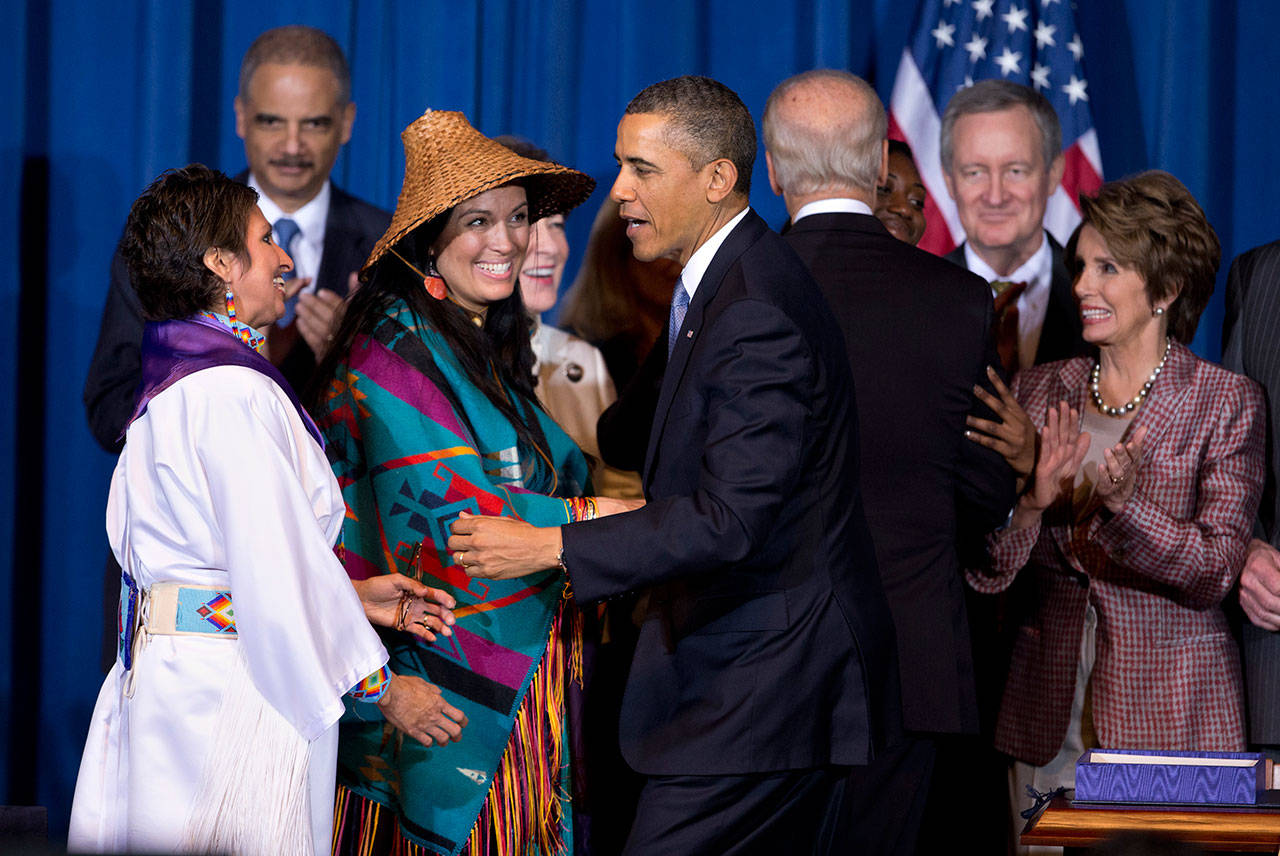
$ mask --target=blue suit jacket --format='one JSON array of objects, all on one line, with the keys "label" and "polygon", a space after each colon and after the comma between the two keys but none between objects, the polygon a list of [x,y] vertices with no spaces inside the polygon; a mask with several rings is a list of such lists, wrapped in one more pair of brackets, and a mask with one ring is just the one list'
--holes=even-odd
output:
[{"label": "blue suit jacket", "polygon": [[[625,759],[638,771],[652,775],[745,774],[837,764],[865,764],[896,717],[897,693],[893,631],[862,509],[853,389],[841,335],[821,294],[796,254],[751,211],[722,244],[698,287],[657,395],[643,474],[648,504],[636,512],[563,527],[565,557],[576,598],[590,601],[643,589],[648,603],[623,702],[620,738]],[[651,360],[665,358],[662,339]]]}]

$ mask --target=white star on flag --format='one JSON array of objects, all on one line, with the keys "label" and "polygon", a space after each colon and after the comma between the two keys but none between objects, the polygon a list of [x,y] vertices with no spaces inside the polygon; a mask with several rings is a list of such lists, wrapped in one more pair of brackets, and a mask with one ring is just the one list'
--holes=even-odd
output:
[{"label": "white star on flag", "polygon": [[1026,21],[1028,13],[1028,9],[1019,9],[1015,6],[1011,6],[1010,10],[1000,17],[1007,23],[1009,34],[1019,30],[1026,31],[1027,27]]},{"label": "white star on flag", "polygon": [[1063,176],[1050,197],[1042,224],[1061,244],[1080,223],[1079,194],[1095,192],[1102,183],[1102,163],[1092,119],[1088,83],[1092,69],[1086,68],[1082,35],[1078,38],[1074,7],[1082,0],[915,0],[911,3],[899,1],[902,6],[915,6],[908,43],[902,51],[889,102],[891,135],[912,145],[926,192],[927,227],[919,248],[941,255],[950,252],[966,240],[964,227],[948,191],[938,152],[939,127],[948,103],[955,95],[985,79],[1022,83],[1048,100],[1058,117],[1062,132]]},{"label": "white star on flag", "polygon": [[956,27],[944,21],[940,21],[937,27],[929,33],[936,39],[938,49],[942,48],[943,46],[954,47],[954,41],[953,37]]},{"label": "white star on flag", "polygon": [[1088,97],[1086,92],[1087,80],[1078,79],[1073,73],[1068,83],[1062,87],[1063,91],[1067,94],[1070,100],[1070,104],[1074,106],[1079,100],[1088,101]]},{"label": "white star on flag", "polygon": [[980,59],[986,59],[986,47],[988,43],[988,39],[979,36],[975,33],[968,42],[964,45],[964,49],[969,52],[971,62],[975,63]]},{"label": "white star on flag", "polygon": [[995,62],[1000,66],[1003,76],[1019,73],[1020,68],[1019,65],[1022,56],[1021,52],[1012,52],[1009,47],[1005,46],[1001,55],[996,58]]},{"label": "white star on flag", "polygon": [[1037,44],[1037,49],[1056,46],[1056,43],[1053,37],[1057,28],[1042,20],[1037,26],[1034,32],[1034,36]]},{"label": "white star on flag", "polygon": [[1033,84],[1036,90],[1047,89],[1050,87],[1049,77],[1051,72],[1050,68],[1039,63],[1036,63],[1031,71],[1030,76]]}]

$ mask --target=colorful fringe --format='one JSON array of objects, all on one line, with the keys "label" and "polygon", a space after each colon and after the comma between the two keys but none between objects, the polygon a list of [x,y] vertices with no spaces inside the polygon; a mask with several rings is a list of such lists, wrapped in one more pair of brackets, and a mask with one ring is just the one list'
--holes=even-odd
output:
[{"label": "colorful fringe", "polygon": [[[549,632],[548,645],[517,713],[514,728],[476,822],[458,856],[524,856],[531,853],[558,856],[572,852],[572,839],[567,840],[567,809],[571,798],[561,783],[568,768],[566,722],[567,679],[582,685],[582,614],[567,596],[561,599]],[[348,856],[437,856],[439,852],[406,839],[394,812],[339,785],[335,806],[333,853]]]}]

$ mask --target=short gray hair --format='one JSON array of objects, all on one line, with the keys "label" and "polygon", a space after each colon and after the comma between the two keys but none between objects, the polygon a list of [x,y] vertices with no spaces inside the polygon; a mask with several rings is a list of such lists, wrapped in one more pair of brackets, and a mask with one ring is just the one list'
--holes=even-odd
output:
[{"label": "short gray hair", "polygon": [[[873,88],[860,78],[846,71],[830,69],[816,69],[793,76],[778,85],[768,98],[762,122],[766,148],[769,153],[777,182],[786,193],[804,195],[838,187],[855,187],[873,192],[878,184],[884,140],[887,134],[887,117],[883,106]],[[802,118],[794,116],[783,119],[779,114],[783,100],[796,88],[811,83],[823,83],[848,90],[861,102],[861,109],[839,110],[830,115]]]},{"label": "short gray hair", "polygon": [[1050,102],[1040,93],[1028,87],[1003,79],[986,79],[959,91],[953,96],[945,109],[942,119],[940,137],[941,162],[945,172],[951,174],[954,151],[954,127],[960,117],[973,114],[995,112],[1022,106],[1027,108],[1040,132],[1043,166],[1047,169],[1062,151],[1062,135],[1060,121]]}]

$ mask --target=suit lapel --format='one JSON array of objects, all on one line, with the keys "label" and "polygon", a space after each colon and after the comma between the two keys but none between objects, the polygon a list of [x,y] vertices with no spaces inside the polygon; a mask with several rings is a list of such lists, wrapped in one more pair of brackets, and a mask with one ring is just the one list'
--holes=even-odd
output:
[{"label": "suit lapel", "polygon": [[657,455],[657,450],[675,393],[683,379],[692,349],[698,338],[706,308],[715,295],[725,275],[737,258],[769,228],[753,210],[748,210],[746,217],[733,229],[719,248],[698,285],[687,312],[665,370],[647,448],[644,473],[644,484],[649,485]]},{"label": "suit lapel", "polygon": [[346,194],[331,184],[331,193],[325,231],[320,269],[317,275],[317,287],[331,290],[344,298],[348,291],[348,279],[350,272],[360,270],[365,259],[359,257],[360,234],[352,225]]},{"label": "suit lapel", "polygon": [[1079,353],[1081,340],[1079,315],[1073,295],[1071,277],[1065,263],[1063,248],[1046,232],[1046,239],[1049,243],[1051,254],[1051,275],[1049,299],[1036,355],[1037,364],[1066,358]]},{"label": "suit lapel", "polygon": [[1148,432],[1143,444],[1143,459],[1150,460],[1150,454],[1175,421],[1177,413],[1191,389],[1195,361],[1185,347],[1175,341],[1171,346],[1168,359],[1152,389],[1126,432],[1126,440],[1132,437],[1139,426],[1146,426]]}]

